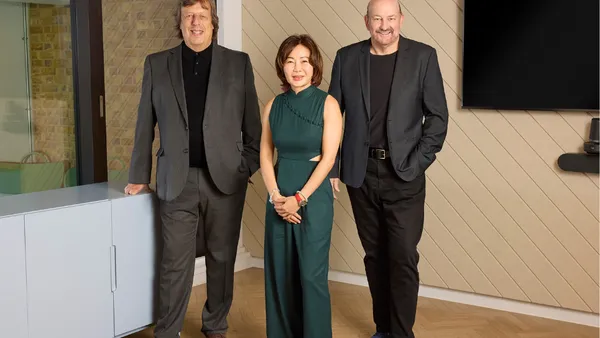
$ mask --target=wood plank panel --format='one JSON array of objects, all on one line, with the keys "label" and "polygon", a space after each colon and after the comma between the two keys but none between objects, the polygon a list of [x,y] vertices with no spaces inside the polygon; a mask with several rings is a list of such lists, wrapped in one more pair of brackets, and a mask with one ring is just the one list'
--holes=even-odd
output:
[{"label": "wood plank panel", "polygon": [[[597,224],[600,204],[600,195],[599,197],[597,186],[590,183],[589,177],[582,173],[566,172],[558,168],[557,160],[563,154],[567,152],[583,152],[583,142],[574,142],[571,140],[577,140],[577,136],[560,116],[553,112],[537,112],[530,115],[532,120],[540,126],[538,127],[532,124],[532,128],[519,128],[522,136],[524,133],[531,134],[536,133],[537,137],[532,139],[531,145],[553,170],[558,173],[560,178],[573,192],[581,202],[589,211],[592,217],[596,218],[595,227],[598,232]],[[589,239],[598,237],[596,235],[588,238]]]},{"label": "wood plank panel", "polygon": [[[495,282],[508,290],[503,292],[503,296],[526,301],[534,300],[538,303],[545,303],[549,305],[557,305],[556,301],[551,297],[519,257],[515,253],[502,236],[496,230],[481,211],[460,187],[450,174],[442,166],[442,160],[439,165],[430,167],[430,176],[435,185],[446,198],[457,214],[462,216],[470,228],[490,253],[496,262],[485,268],[497,270],[487,275],[501,274],[494,278]],[[484,249],[478,248],[478,254]]]},{"label": "wood plank panel", "polygon": [[[583,141],[588,139],[590,119],[598,113],[580,112],[485,111],[462,109],[460,105],[462,81],[462,40],[463,0],[403,0],[404,24],[401,34],[436,48],[450,112],[449,131],[445,147],[427,173],[427,193],[424,232],[419,247],[423,284],[578,310],[598,313],[599,251],[599,175],[562,172],[555,161],[564,152],[582,152]],[[325,71],[322,89],[327,90],[333,60],[338,48],[369,37],[363,20],[368,0],[243,0],[244,49],[252,58],[262,104],[281,91],[272,65],[278,44],[290,34],[309,33],[315,38],[324,56]],[[357,233],[352,207],[343,185],[334,206],[331,262],[341,270],[364,274],[364,251]],[[264,232],[264,207],[266,192],[261,176],[257,174],[247,197],[248,212],[244,216],[245,227],[255,236],[248,239],[253,255],[261,256],[259,238]]]},{"label": "wood plank panel", "polygon": [[481,270],[479,266],[474,262],[472,257],[467,253],[460,242],[451,234],[447,228],[427,204],[425,211],[425,216],[428,227],[428,232],[433,240],[444,252],[461,274],[467,281],[474,291],[478,293],[500,297],[501,295],[485,274]]},{"label": "wood plank panel", "polygon": [[[449,145],[459,153],[459,157],[466,164],[456,169],[464,172],[467,168],[477,175],[477,179],[482,183],[482,187],[473,186],[473,181],[469,178],[465,179],[453,172],[454,179],[461,179],[461,187],[473,189],[471,195],[478,198],[478,206],[497,222],[497,228],[510,242],[512,246],[521,252],[520,256],[534,272],[561,305],[582,310],[588,309],[582,300],[551,262],[549,256],[554,252],[554,246],[561,246],[553,238],[549,232],[528,210],[526,205],[501,175],[458,127],[452,121],[449,125]],[[448,157],[452,158],[453,154],[444,152],[440,156],[450,169]],[[559,260],[566,256],[565,252],[555,253]]]},{"label": "wood plank panel", "polygon": [[[489,248],[485,246],[464,220],[451,205],[448,200],[455,198],[455,194],[444,196],[443,194],[432,180],[428,178],[427,183],[427,203],[435,212],[438,217],[461,245],[502,296],[529,302],[529,299],[491,253]],[[440,163],[433,164],[429,176],[438,176],[441,181],[444,170],[440,167]]]},{"label": "wood plank panel", "polygon": [[474,292],[472,288],[451,261],[429,235],[427,231],[424,231],[419,248],[419,252],[423,255],[423,259],[427,259],[430,265],[436,272],[447,286],[451,289],[455,290],[459,290],[467,292]]}]

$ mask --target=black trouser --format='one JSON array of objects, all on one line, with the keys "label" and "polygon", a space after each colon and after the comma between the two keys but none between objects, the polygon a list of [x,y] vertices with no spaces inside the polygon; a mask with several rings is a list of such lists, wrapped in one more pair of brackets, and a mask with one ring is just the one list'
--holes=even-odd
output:
[{"label": "black trouser", "polygon": [[365,181],[360,188],[347,187],[360,238],[366,254],[364,259],[367,277],[373,302],[373,316],[378,332],[390,332],[394,338],[414,338],[412,329],[415,320],[419,283],[418,263],[419,257],[417,246],[423,232],[425,192],[425,178],[424,174],[409,182],[403,181],[395,174],[390,160],[377,160],[369,157]]},{"label": "black trouser", "polygon": [[[225,332],[228,327],[226,319],[232,303],[233,294],[234,266],[237,252],[245,194],[245,188],[233,195],[224,195],[216,189],[206,170],[191,168],[183,192],[173,201],[160,201],[160,212],[162,223],[163,251],[160,267],[159,302],[159,314],[155,330],[155,338],[175,338],[182,329],[185,315],[188,306],[193,280],[196,252],[205,252],[207,281],[207,298],[202,315],[203,323],[202,332],[207,333],[216,333]],[[205,248],[197,248],[197,231],[204,240]]]}]

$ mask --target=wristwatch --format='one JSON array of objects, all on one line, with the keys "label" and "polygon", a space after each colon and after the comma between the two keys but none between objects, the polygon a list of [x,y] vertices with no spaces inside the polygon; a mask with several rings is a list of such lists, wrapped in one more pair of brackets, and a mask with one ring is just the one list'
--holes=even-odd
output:
[{"label": "wristwatch", "polygon": [[297,191],[295,195],[296,201],[297,201],[299,206],[302,207],[306,206],[307,204],[307,200],[304,196],[300,191]]}]

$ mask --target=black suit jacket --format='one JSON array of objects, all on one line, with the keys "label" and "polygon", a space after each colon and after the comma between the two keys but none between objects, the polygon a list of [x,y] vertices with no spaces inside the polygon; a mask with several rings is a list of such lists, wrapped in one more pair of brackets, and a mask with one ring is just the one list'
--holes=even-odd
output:
[{"label": "black suit jacket", "polygon": [[[232,194],[246,187],[249,179],[260,167],[259,157],[261,130],[260,114],[252,67],[249,56],[245,53],[228,49],[214,43],[206,101],[203,131],[205,149],[209,172],[218,189],[226,194]],[[160,136],[160,147],[157,153],[157,196],[164,200],[172,200],[180,194],[186,182],[189,168],[189,135],[187,106],[185,100],[181,55],[181,44],[172,49],[152,54],[146,57],[135,135],[135,140],[128,182],[138,184],[148,184],[150,180],[152,161],[152,145],[154,138],[154,127],[158,123]]]},{"label": "black suit jacket", "polygon": [[[422,174],[433,163],[445,140],[448,121],[448,112],[443,82],[435,49],[427,45],[401,36],[399,42],[399,46],[389,101],[387,126],[389,149],[394,168],[399,177],[406,181],[410,181]],[[347,186],[360,187],[365,177],[369,146],[370,96],[369,58],[370,52],[370,40],[365,40],[342,48],[338,51],[334,62],[329,92],[338,102],[345,117],[344,135],[340,152],[330,175],[331,179],[339,177]]]}]

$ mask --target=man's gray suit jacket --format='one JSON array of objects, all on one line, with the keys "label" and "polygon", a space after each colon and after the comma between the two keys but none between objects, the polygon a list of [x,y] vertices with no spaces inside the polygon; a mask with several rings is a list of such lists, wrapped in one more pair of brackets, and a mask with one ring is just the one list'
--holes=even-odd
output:
[{"label": "man's gray suit jacket", "polygon": [[[232,194],[246,187],[249,179],[260,167],[259,155],[261,131],[261,122],[257,95],[254,83],[253,69],[249,56],[245,53],[228,49],[213,42],[213,52],[206,101],[203,129],[204,142],[209,172],[218,189],[225,194]],[[183,189],[187,179],[189,166],[189,137],[188,114],[186,107],[181,56],[182,50],[180,45],[174,48],[149,55],[145,59],[141,98],[139,105],[134,144],[129,175],[129,183],[138,184],[149,184],[152,165],[152,144],[154,140],[154,127],[158,124],[160,139],[160,147],[156,154],[157,158],[157,169],[156,192],[160,199],[170,201],[179,195]]]}]

